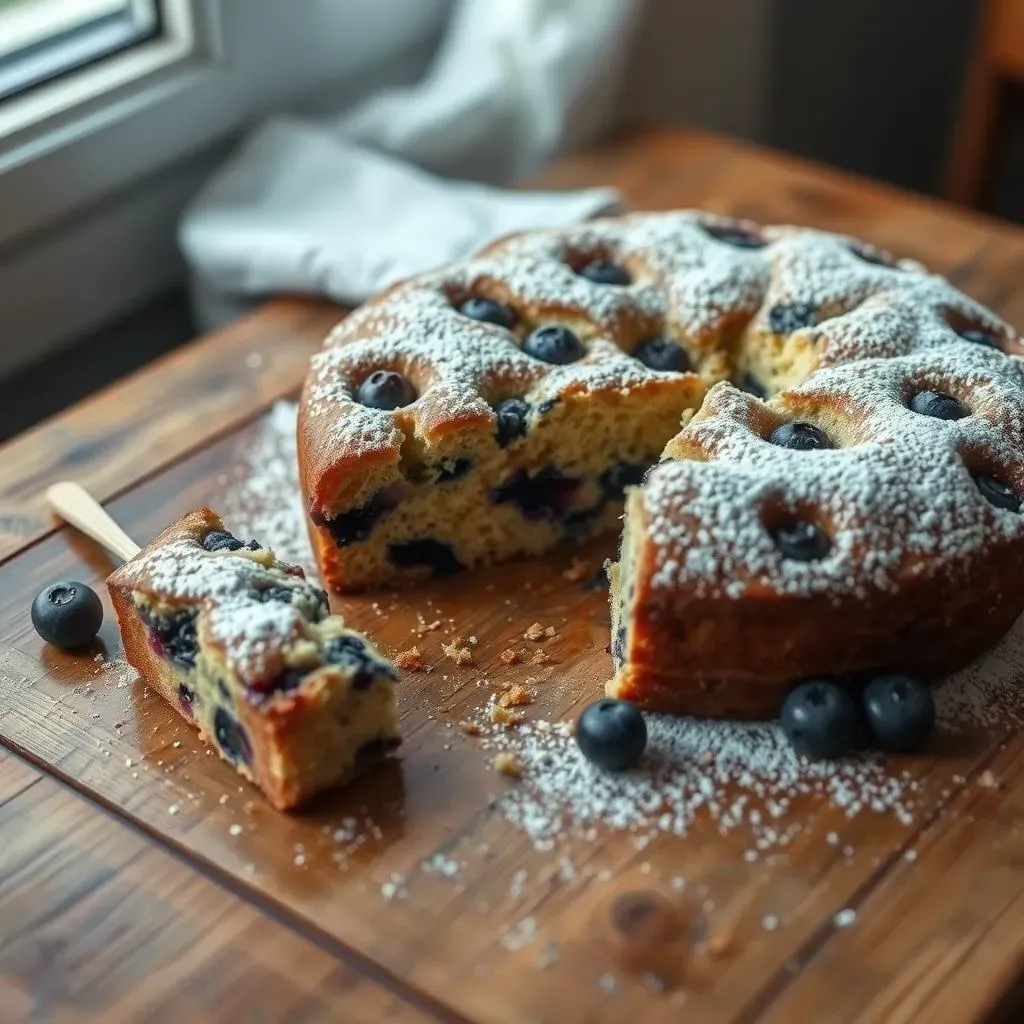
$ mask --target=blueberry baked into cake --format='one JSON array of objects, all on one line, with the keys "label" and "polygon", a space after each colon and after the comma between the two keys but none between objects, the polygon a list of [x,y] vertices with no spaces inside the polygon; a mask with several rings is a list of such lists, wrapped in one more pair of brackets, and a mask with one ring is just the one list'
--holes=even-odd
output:
[{"label": "blueberry baked into cake", "polygon": [[620,563],[611,568],[614,678],[608,692],[641,704],[687,713],[774,716],[787,686],[816,673],[854,677],[871,669],[947,674],[994,642],[1024,609],[1024,488],[1023,349],[1011,328],[925,268],[840,235],[789,227],[768,227],[684,211],[634,215],[506,238],[473,259],[395,285],[338,326],[315,358],[304,390],[299,421],[300,474],[316,556],[328,586],[343,590],[393,584],[531,552],[617,526],[628,493]]},{"label": "blueberry baked into cake", "polygon": [[[758,308],[744,334],[749,366],[772,396],[763,401],[724,382],[711,388],[701,408],[667,445],[659,463],[627,498],[619,563],[610,567],[614,676],[607,693],[650,707],[693,714],[772,718],[795,681],[825,677],[856,685],[878,672],[898,672],[932,682],[965,665],[997,641],[1024,611],[1024,377],[1021,342],[1009,326],[912,261],[896,261],[847,239],[813,232],[765,228],[754,258],[766,268]],[[804,348],[814,358],[798,366],[788,355]]]},{"label": "blueberry baked into cake", "polygon": [[398,743],[394,688],[396,672],[363,636],[347,628],[339,617],[330,615],[326,594],[306,581],[302,569],[277,560],[272,551],[253,541],[246,545],[227,531],[217,515],[205,507],[185,516],[109,577],[108,584],[121,629],[127,661],[242,775],[258,785],[279,810],[295,807],[321,791],[343,783]]},{"label": "blueberry baked into cake", "polygon": [[670,249],[680,219],[639,221],[509,238],[477,258],[395,286],[341,322],[314,359],[299,411],[299,465],[314,550],[326,585],[337,590],[356,590],[423,579],[520,554],[538,554],[564,539],[577,540],[618,526],[625,486],[638,482],[677,430],[684,410],[698,406],[708,382],[725,378],[728,366],[718,342],[742,321],[753,295],[754,280],[735,282],[728,301],[704,326],[693,323],[687,311],[694,296],[684,275],[672,293]]}]

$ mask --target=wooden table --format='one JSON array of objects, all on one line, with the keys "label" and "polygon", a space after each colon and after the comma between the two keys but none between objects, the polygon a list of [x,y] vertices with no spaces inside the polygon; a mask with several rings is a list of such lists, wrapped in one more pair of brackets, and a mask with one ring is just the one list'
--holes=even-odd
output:
[{"label": "wooden table", "polygon": [[[910,821],[866,813],[850,819],[820,800],[790,813],[804,822],[799,840],[774,856],[748,857],[748,840],[699,822],[685,838],[660,838],[648,847],[605,831],[539,851],[500,814],[502,795],[517,784],[489,770],[490,754],[456,726],[498,681],[519,678],[499,657],[533,620],[557,623],[557,636],[542,644],[549,656],[531,715],[563,716],[599,690],[606,672],[604,597],[561,575],[570,555],[493,571],[382,601],[382,616],[367,599],[340,604],[391,653],[409,645],[418,612],[451,616],[456,623],[417,640],[434,672],[410,674],[401,684],[405,753],[391,768],[297,818],[275,814],[201,745],[182,721],[138,683],[99,659],[58,655],[41,644],[27,621],[30,598],[45,582],[72,577],[98,585],[112,566],[102,550],[50,519],[40,498],[46,483],[71,476],[91,488],[140,542],[188,508],[217,499],[236,454],[275,399],[296,393],[310,355],[339,312],[323,302],[281,301],[211,337],[203,338],[6,445],[0,460],[0,994],[4,1020],[489,1021],[968,1021],[995,1015],[1020,1020],[1018,984],[1024,949],[1024,742],[1008,728],[904,763],[926,801]],[[638,209],[693,205],[767,221],[802,222],[845,231],[926,262],[1021,327],[1024,321],[1024,235],[1015,228],[789,159],[696,134],[651,130],[563,162],[542,179],[551,187],[615,183]],[[375,834],[362,849],[339,859],[335,831],[346,816],[374,818]],[[454,630],[479,635],[472,669],[446,662],[439,644]],[[644,929],[676,926],[669,964],[659,960],[666,944],[645,945]],[[119,656],[116,628],[109,617],[101,635],[110,660]],[[511,607],[482,595],[514,594]]]}]

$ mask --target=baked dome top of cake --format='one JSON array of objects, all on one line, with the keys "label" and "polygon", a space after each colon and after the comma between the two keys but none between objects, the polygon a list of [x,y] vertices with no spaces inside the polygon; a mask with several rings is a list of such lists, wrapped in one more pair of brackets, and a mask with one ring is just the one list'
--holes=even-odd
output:
[{"label": "baked dome top of cake", "polygon": [[[989,344],[1014,354],[1024,352],[1014,331],[985,308],[912,260],[891,260],[887,254],[848,237],[804,228],[762,227],[692,210],[608,218],[567,229],[526,233],[500,241],[476,257],[393,286],[340,323],[313,361],[302,403],[300,452],[305,493],[323,502],[354,497],[345,486],[347,469],[373,464],[417,436],[435,441],[472,423],[495,422],[494,404],[503,395],[529,392],[534,402],[552,401],[575,392],[659,387],[668,374],[649,368],[629,355],[644,338],[667,335],[682,344],[693,368],[709,383],[730,376],[741,380],[751,347],[771,348],[783,371],[763,384],[769,392],[798,383],[819,369],[867,359],[920,358],[966,338],[976,345],[957,345],[950,354],[965,385],[999,363],[984,351]],[[519,346],[528,329],[547,324],[570,325],[587,349],[581,360],[553,366],[528,356]],[[359,384],[371,371],[396,368],[413,382],[416,400],[393,411],[369,409],[354,400]],[[511,309],[516,320],[511,329],[465,316],[459,307],[470,297],[485,298]],[[625,270],[629,283],[611,285],[590,280],[583,272],[597,260]],[[1016,387],[1020,372],[1009,362],[992,387]],[[842,393],[846,378],[832,376],[829,385]]]}]

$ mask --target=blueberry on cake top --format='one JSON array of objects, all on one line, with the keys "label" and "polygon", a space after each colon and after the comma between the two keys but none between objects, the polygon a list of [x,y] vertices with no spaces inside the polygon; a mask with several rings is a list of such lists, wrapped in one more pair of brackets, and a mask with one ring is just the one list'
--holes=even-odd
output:
[{"label": "blueberry on cake top", "polygon": [[319,792],[343,783],[398,742],[394,689],[396,671],[368,641],[330,613],[326,594],[306,581],[302,569],[280,561],[256,541],[244,543],[227,531],[217,515],[204,507],[182,518],[108,578],[108,584],[121,629],[127,661],[241,774],[258,785],[280,810],[296,806]]},{"label": "blueberry on cake top", "polygon": [[[299,437],[300,476],[313,545],[326,584],[340,590],[376,587],[441,575],[619,527],[625,482],[636,484],[716,383],[729,380],[759,399],[788,390],[834,367],[857,364],[846,373],[874,378],[874,366],[947,350],[979,367],[1008,364],[1001,350],[1017,351],[1013,333],[990,313],[917,265],[845,237],[807,229],[767,227],[690,211],[609,218],[572,228],[515,235],[490,246],[477,257],[395,285],[335,328],[313,361],[301,402]],[[810,450],[850,448],[836,398],[836,430],[817,404],[797,422],[781,417],[771,441],[787,464]],[[905,395],[900,409],[917,414],[905,427],[916,438],[967,410],[962,376],[955,387],[935,378]],[[812,555],[829,542],[826,526],[777,523],[776,535]]]},{"label": "blueberry on cake top", "polygon": [[[818,363],[764,401],[723,382],[710,389],[701,408],[666,446],[661,461],[627,497],[620,562],[610,568],[615,674],[607,693],[651,707],[696,714],[762,717],[776,715],[790,686],[804,679],[831,678],[854,683],[882,670],[934,681],[963,666],[993,644],[1024,611],[1024,364],[1015,332],[942,281],[905,262],[889,266],[873,262],[847,267],[850,308],[818,321],[813,333]],[[793,279],[790,290],[820,295],[831,272],[825,259]],[[840,241],[823,239],[816,244],[842,252]],[[978,331],[997,344],[978,344]]]}]

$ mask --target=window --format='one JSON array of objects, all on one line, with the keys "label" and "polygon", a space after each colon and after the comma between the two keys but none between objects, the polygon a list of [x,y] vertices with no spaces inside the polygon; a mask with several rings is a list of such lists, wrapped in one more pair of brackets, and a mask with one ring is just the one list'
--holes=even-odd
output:
[{"label": "window", "polygon": [[0,100],[13,96],[155,36],[161,30],[157,0],[0,0]]}]

